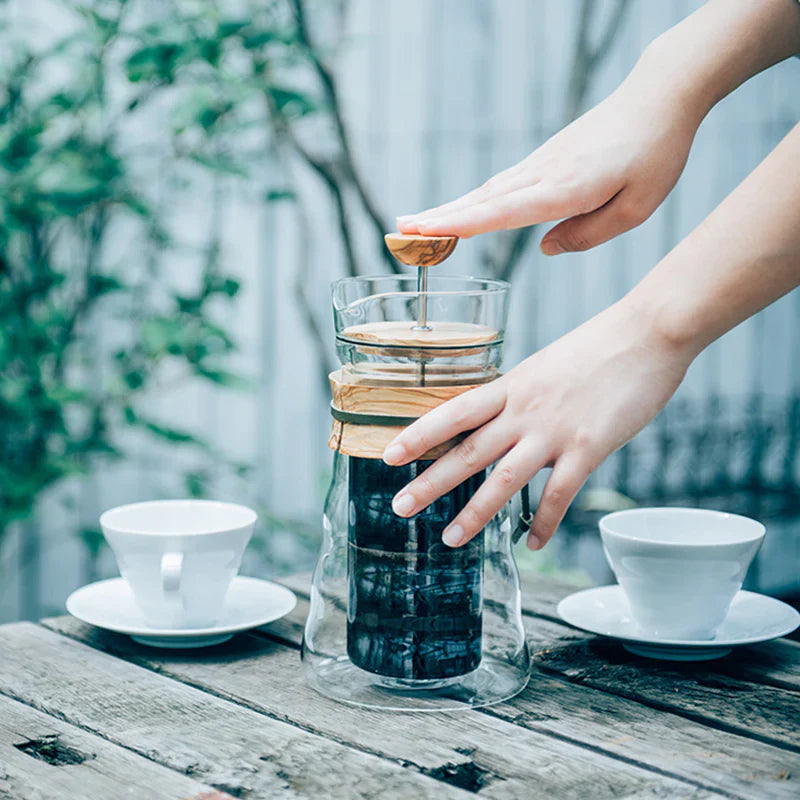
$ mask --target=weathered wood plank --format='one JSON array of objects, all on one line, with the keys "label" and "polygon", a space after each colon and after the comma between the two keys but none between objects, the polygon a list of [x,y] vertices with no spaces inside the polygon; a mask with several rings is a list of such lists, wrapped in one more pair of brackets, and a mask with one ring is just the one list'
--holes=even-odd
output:
[{"label": "weathered wood plank", "polygon": [[766,683],[777,687],[800,690],[800,642],[787,639],[779,639],[773,641],[740,649],[721,661],[722,670],[726,674],[759,683]]},{"label": "weathered wood plank", "polygon": [[[469,793],[399,765],[313,734],[91,648],[39,626],[23,623],[0,627],[3,667],[0,671],[0,692],[91,732],[157,762],[238,797],[269,798],[326,797],[371,798],[386,796],[402,798],[466,798]],[[247,671],[248,664],[229,653],[232,670]],[[260,675],[266,689],[272,680],[268,670]],[[282,646],[272,643],[271,652],[281,651]]]},{"label": "weathered wood plank", "polygon": [[173,800],[205,797],[209,800],[233,800],[232,796],[219,792],[187,775],[173,771],[102,739],[9,698],[0,696],[0,797],[9,800],[90,800],[128,797]]},{"label": "weathered wood plank", "polygon": [[800,717],[800,693],[740,680],[722,673],[703,663],[671,664],[643,659],[630,655],[615,643],[597,639],[583,642],[563,643],[539,651],[536,656],[537,667],[546,672],[560,675],[575,683],[644,702],[654,708],[672,711],[686,717],[771,744],[800,752],[800,732],[797,722]]},{"label": "weathered wood plank", "polygon": [[228,645],[212,649],[203,656],[148,650],[137,645],[128,638],[91,628],[64,616],[44,623],[87,643],[164,674],[208,690],[337,741],[413,765],[427,774],[442,775],[448,773],[488,798],[575,797],[625,797],[662,792],[669,796],[704,796],[703,790],[688,780],[673,779],[562,740],[480,712],[465,712],[390,716],[385,713],[340,705],[318,695],[302,679],[297,652],[278,646],[263,637],[242,635]]},{"label": "weathered wood plank", "polygon": [[485,710],[521,725],[577,741],[618,757],[670,774],[691,778],[699,784],[718,789],[731,796],[759,800],[797,797],[800,758],[797,754],[734,734],[714,729],[670,713],[659,712],[637,702],[556,679],[535,668],[529,686],[521,695],[509,702]]}]

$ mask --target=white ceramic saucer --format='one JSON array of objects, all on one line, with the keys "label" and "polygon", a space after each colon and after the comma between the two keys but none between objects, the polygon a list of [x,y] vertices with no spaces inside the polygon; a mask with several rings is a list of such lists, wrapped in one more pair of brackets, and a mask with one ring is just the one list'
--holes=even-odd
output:
[{"label": "white ceramic saucer", "polygon": [[585,590],[572,594],[560,602],[557,609],[559,616],[568,624],[586,631],[619,640],[628,651],[646,657],[677,661],[697,661],[714,659],[728,654],[736,646],[759,643],[787,635],[800,625],[800,614],[789,605],[771,597],[747,591],[739,591],[733,601],[727,617],[712,640],[665,640],[643,632],[632,618],[627,598],[619,584]]},{"label": "white ceramic saucer", "polygon": [[237,576],[229,588],[219,623],[212,627],[200,629],[157,629],[147,625],[126,581],[120,578],[101,581],[82,587],[71,594],[66,603],[68,612],[82,621],[98,627],[129,635],[138,643],[161,648],[196,648],[219,644],[228,640],[236,633],[266,624],[288,614],[296,606],[296,596],[288,589],[271,582],[254,578]]}]

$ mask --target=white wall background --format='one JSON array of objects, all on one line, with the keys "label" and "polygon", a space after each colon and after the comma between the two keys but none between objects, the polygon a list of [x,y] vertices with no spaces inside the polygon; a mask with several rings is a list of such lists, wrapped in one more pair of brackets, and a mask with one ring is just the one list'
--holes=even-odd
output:
[{"label": "white wall background", "polygon": [[[352,0],[341,47],[334,61],[354,150],[374,198],[388,218],[451,199],[522,157],[559,127],[579,3],[572,0]],[[343,273],[328,198],[308,174],[293,166],[309,204],[312,238],[305,239],[293,204],[256,204],[233,186],[196,187],[179,206],[165,209],[188,239],[218,225],[223,235],[223,264],[240,278],[245,288],[227,319],[240,345],[237,366],[257,379],[258,390],[250,395],[187,384],[155,393],[149,401],[154,414],[197,428],[232,456],[258,465],[250,484],[219,482],[218,495],[246,502],[262,501],[278,514],[311,518],[319,511],[330,458],[325,443],[329,422],[315,354],[291,291],[302,258],[307,258],[309,295],[327,322],[328,283]],[[506,357],[507,366],[557,337],[617,299],[745,177],[800,118],[800,60],[793,59],[755,78],[714,109],[700,130],[682,180],[659,211],[640,228],[590,252],[547,260],[531,245],[516,274]],[[85,579],[85,553],[71,532],[83,526],[94,527],[100,510],[122,502],[165,496],[177,491],[177,466],[191,460],[190,454],[134,442],[135,457],[48,494],[31,523],[8,536],[0,553],[0,620],[62,610],[65,596]],[[723,338],[697,360],[679,394],[700,397],[712,390],[738,397],[756,387],[779,397],[800,390],[800,295],[796,292]],[[622,80],[648,42],[700,4],[696,2],[634,0],[613,49],[592,84],[589,105],[601,100]],[[452,273],[481,274],[475,240],[462,243],[446,267]],[[38,574],[41,586],[40,608],[21,607],[20,598]],[[20,572],[21,543],[38,531],[30,560]],[[175,274],[193,275],[197,265],[175,257]],[[287,165],[264,161],[265,176],[278,176]],[[35,2],[15,11],[20,22],[36,12]],[[111,320],[98,322],[99,337],[110,336]],[[114,564],[106,555],[99,572],[113,574]],[[601,18],[612,4],[599,0]],[[66,496],[76,499],[73,508],[62,504]]]}]

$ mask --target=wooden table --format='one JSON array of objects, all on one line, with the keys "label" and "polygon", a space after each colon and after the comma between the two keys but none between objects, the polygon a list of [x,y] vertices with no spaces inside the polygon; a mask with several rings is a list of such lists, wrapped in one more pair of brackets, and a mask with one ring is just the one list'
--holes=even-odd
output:
[{"label": "wooden table", "polygon": [[527,635],[535,653],[531,685],[514,700],[482,711],[393,715],[339,705],[315,694],[302,680],[298,651],[307,604],[308,575],[285,580],[303,599],[290,617],[211,649],[199,651],[155,651],[65,617],[0,626],[0,799],[117,798],[353,798],[505,798],[785,798],[800,798],[800,644],[784,640],[739,651],[717,662],[670,665],[629,656],[616,644],[591,638],[558,622],[554,605],[573,588],[536,577],[525,586]]}]

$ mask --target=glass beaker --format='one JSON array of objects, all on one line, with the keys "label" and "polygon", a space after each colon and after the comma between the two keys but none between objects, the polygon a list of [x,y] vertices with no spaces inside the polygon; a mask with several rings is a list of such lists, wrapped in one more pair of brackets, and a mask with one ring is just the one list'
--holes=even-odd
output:
[{"label": "glass beaker", "polygon": [[519,579],[511,548],[511,519],[507,506],[470,542],[456,549],[442,543],[441,533],[483,482],[485,471],[477,473],[410,519],[395,516],[391,507],[392,496],[456,442],[449,442],[402,468],[389,466],[380,459],[385,445],[414,419],[447,399],[498,377],[510,288],[505,282],[467,278],[430,277],[425,295],[427,326],[416,326],[421,298],[414,277],[347,278],[332,285],[337,352],[343,368],[332,375],[334,425],[329,443],[335,451],[333,475],[323,514],[324,539],[312,582],[310,609],[301,654],[309,681],[321,693],[343,702],[395,710],[431,710],[481,706],[507,699],[526,686],[529,670],[529,654],[522,625]]}]

